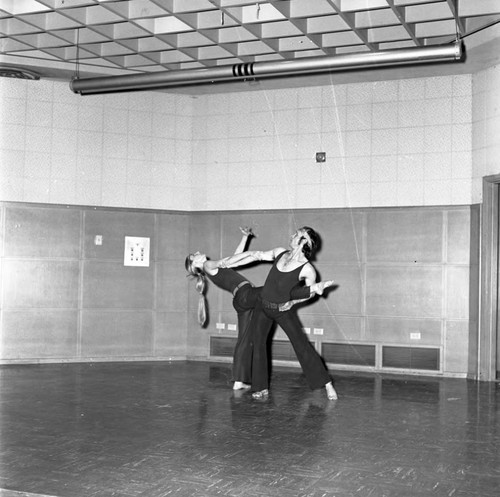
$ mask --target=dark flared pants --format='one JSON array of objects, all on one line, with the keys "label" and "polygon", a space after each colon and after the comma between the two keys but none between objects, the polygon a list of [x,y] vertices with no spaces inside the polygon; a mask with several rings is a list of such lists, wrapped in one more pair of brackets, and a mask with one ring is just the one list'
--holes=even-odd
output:
[{"label": "dark flared pants", "polygon": [[257,304],[261,289],[261,287],[254,288],[252,285],[245,285],[238,290],[233,300],[233,306],[237,312],[238,322],[238,336],[233,355],[233,380],[250,384],[252,379],[251,375],[252,363],[252,348],[251,331],[250,324],[254,309]]},{"label": "dark flared pants", "polygon": [[254,310],[250,327],[252,333],[253,349],[252,374],[252,390],[259,391],[269,388],[269,377],[267,353],[267,342],[273,322],[277,323],[287,335],[290,341],[311,389],[316,389],[325,386],[331,379],[323,361],[302,330],[302,325],[294,309],[283,312],[264,308],[259,298],[259,302]]}]

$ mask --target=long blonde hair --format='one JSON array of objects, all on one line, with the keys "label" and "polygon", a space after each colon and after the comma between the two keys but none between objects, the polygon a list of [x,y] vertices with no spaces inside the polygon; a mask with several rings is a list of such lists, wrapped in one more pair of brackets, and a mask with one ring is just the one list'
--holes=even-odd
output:
[{"label": "long blonde hair", "polygon": [[189,254],[186,258],[185,263],[185,267],[189,277],[196,278],[196,282],[195,287],[200,296],[199,298],[197,315],[198,321],[201,327],[203,327],[207,320],[207,307],[205,295],[206,287],[206,278],[205,274],[201,269],[194,266],[193,261],[194,254]]}]

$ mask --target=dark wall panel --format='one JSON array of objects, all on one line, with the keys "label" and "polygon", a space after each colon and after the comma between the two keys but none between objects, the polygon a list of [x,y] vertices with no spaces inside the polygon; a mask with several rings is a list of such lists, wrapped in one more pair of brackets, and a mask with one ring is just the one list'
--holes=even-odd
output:
[{"label": "dark wall panel", "polygon": [[337,209],[334,213],[330,210],[306,212],[308,213],[298,212],[294,217],[299,227],[306,225],[311,227],[317,231],[321,239],[321,248],[317,255],[316,260],[324,262],[347,263],[359,262],[365,259],[363,238],[364,222],[365,214],[362,210]]},{"label": "dark wall panel", "polygon": [[57,208],[42,208],[6,207],[5,212],[5,237],[4,256],[9,257],[42,257],[52,258],[57,257],[78,258],[80,247],[80,221],[81,215],[78,210]]},{"label": "dark wall panel", "polygon": [[446,321],[445,326],[446,327],[445,332],[444,351],[445,355],[444,362],[444,370],[454,373],[460,373],[467,370],[469,357],[469,349],[468,345],[469,341],[470,325],[467,321],[458,320],[456,321]]},{"label": "dark wall panel", "polygon": [[74,358],[77,353],[77,342],[78,314],[76,310],[25,310],[3,311],[1,327],[1,343],[2,359],[35,359],[56,357],[61,358]]},{"label": "dark wall panel", "polygon": [[[390,318],[381,318],[371,317],[367,319],[366,330],[366,339],[370,341],[381,343],[398,343],[412,345],[440,345],[442,340],[442,321],[437,319],[409,319],[392,317]],[[411,333],[416,334],[420,334],[420,339],[412,338]]]},{"label": "dark wall panel", "polygon": [[83,357],[103,357],[112,358],[144,356],[148,357],[152,356],[153,348],[153,313],[149,311],[106,311],[90,310],[82,312],[82,338],[81,351]]},{"label": "dark wall panel", "polygon": [[203,216],[195,215],[190,219],[190,229],[187,253],[193,253],[198,251],[207,255],[209,258],[216,259],[220,258],[221,250],[221,244],[220,215],[216,214],[208,214]]},{"label": "dark wall panel", "polygon": [[166,357],[180,357],[182,358],[187,356],[186,335],[186,313],[185,306],[176,312],[157,312],[156,317],[154,334],[155,338],[154,348],[155,352],[155,356]]},{"label": "dark wall panel", "polygon": [[446,317],[453,319],[468,319],[469,315],[469,290],[470,270],[468,266],[452,266],[447,268],[446,278],[447,276],[446,286],[447,290],[446,295]]},{"label": "dark wall panel", "polygon": [[[0,360],[81,360],[99,358],[106,360],[176,356],[186,357],[186,314],[187,284],[183,264],[188,245],[189,215],[151,211],[134,211],[123,209],[97,209],[76,207],[2,204],[0,219],[6,222],[1,231],[3,252],[0,262],[0,274],[3,291],[0,306],[0,335],[2,342]],[[127,267],[123,265],[125,236],[150,237],[150,267]],[[161,251],[162,264],[156,265],[156,249]],[[96,244],[95,235],[102,237],[102,245]],[[156,304],[164,311],[156,313]]]},{"label": "dark wall panel", "polygon": [[153,296],[154,286],[154,272],[152,267],[125,267],[123,263],[99,261],[86,261],[83,270],[83,308],[121,308],[126,309],[147,308],[152,309],[154,300]]},{"label": "dark wall panel", "polygon": [[442,268],[438,266],[406,267],[394,266],[390,267],[367,267],[366,311],[368,315],[391,316],[422,317],[442,317],[442,294],[443,290],[442,277]]},{"label": "dark wall panel", "polygon": [[320,298],[316,304],[318,310],[322,312],[334,312],[339,314],[356,315],[362,314],[364,305],[363,296],[364,266],[352,265],[337,265],[321,263],[318,262],[316,265],[320,276],[319,280],[328,280],[333,279],[335,283],[334,287],[327,290],[324,298]]},{"label": "dark wall panel", "polygon": [[189,215],[177,214],[162,214],[157,216],[158,246],[157,260],[162,261],[179,260],[183,263],[190,250],[189,247]]},{"label": "dark wall panel", "polygon": [[[152,239],[154,235],[154,215],[144,212],[118,211],[92,210],[85,210],[84,215],[85,230],[84,237],[84,257],[87,259],[116,260],[123,261],[124,257],[124,246],[125,236],[142,237],[147,237]],[[155,260],[155,246],[153,242],[150,245],[150,261]],[[102,236],[102,245],[96,245],[94,240],[96,235]]]},{"label": "dark wall panel", "polygon": [[467,209],[451,210],[447,213],[447,243],[446,247],[447,253],[447,262],[457,264],[468,264],[471,260],[471,239],[470,235],[471,229],[471,211],[468,207]]},{"label": "dark wall panel", "polygon": [[279,211],[275,212],[270,212],[228,213],[222,216],[222,232],[221,255],[226,256],[234,253],[236,247],[241,237],[240,226],[247,226],[251,227],[257,236],[251,240],[249,250],[269,250],[278,247],[288,247],[289,237],[295,230],[288,213]]},{"label": "dark wall panel", "polygon": [[426,262],[442,262],[443,216],[442,210],[421,209],[379,210],[375,209],[367,212],[367,261],[419,263]]},{"label": "dark wall panel", "polygon": [[306,319],[305,315],[302,321],[311,327],[311,333],[313,333],[313,328],[324,328],[324,333],[321,339],[330,341],[334,340],[353,341],[361,341],[365,339],[363,331],[363,319],[359,316],[355,317],[332,314],[328,315],[314,316],[314,319]]},{"label": "dark wall panel", "polygon": [[39,259],[35,260],[20,260],[4,259],[3,264],[3,295],[2,308],[27,308],[31,309],[44,308],[77,308],[79,267],[77,261],[56,261]]},{"label": "dark wall panel", "polygon": [[187,283],[191,282],[194,288],[194,282],[186,278],[186,273],[183,262],[176,260],[157,264],[156,303],[157,310],[179,311],[186,308],[188,293]]}]

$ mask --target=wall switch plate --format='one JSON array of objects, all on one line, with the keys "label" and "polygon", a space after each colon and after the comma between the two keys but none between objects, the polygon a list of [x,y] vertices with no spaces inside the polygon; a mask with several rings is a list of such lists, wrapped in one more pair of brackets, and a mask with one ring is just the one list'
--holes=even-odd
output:
[{"label": "wall switch plate", "polygon": [[316,335],[323,335],[323,330],[324,332],[323,328],[314,328],[313,330],[313,334]]},{"label": "wall switch plate", "polygon": [[150,251],[150,238],[142,237],[135,237],[125,236],[124,261],[124,265],[127,266],[149,267]]},{"label": "wall switch plate", "polygon": [[103,241],[103,239],[102,235],[96,235],[94,239],[94,243],[97,247],[98,246],[102,245]]},{"label": "wall switch plate", "polygon": [[228,324],[227,329],[232,331],[236,331],[237,329],[237,325],[235,324]]},{"label": "wall switch plate", "polygon": [[415,340],[420,340],[421,338],[421,333],[419,332],[411,332],[410,335],[410,339]]},{"label": "wall switch plate", "polygon": [[311,333],[311,329],[308,327],[307,327],[303,328],[303,329],[306,334],[310,334]]},{"label": "wall switch plate", "polygon": [[216,323],[216,329],[222,330],[220,329],[225,329],[225,323]]}]

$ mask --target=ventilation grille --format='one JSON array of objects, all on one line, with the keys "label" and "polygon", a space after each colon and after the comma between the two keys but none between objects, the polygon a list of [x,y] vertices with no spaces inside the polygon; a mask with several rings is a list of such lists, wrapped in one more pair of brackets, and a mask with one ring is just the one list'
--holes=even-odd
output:
[{"label": "ventilation grille", "polygon": [[374,345],[343,344],[339,343],[322,343],[322,355],[326,362],[334,364],[370,366],[375,366],[375,360],[376,354]]},{"label": "ventilation grille", "polygon": [[236,343],[236,338],[232,337],[210,337],[210,356],[232,357]]},{"label": "ventilation grille", "polygon": [[272,358],[278,360],[293,361],[297,361],[296,355],[290,342],[282,340],[273,340],[272,345]]},{"label": "ventilation grille", "polygon": [[[382,346],[382,367],[402,369],[440,371],[440,350],[436,348],[430,348]],[[367,345],[336,343],[322,343],[322,355],[325,361],[332,364],[366,366],[375,367],[376,353],[375,345]],[[232,357],[236,343],[236,337],[217,337],[210,337],[210,355],[217,357]],[[297,361],[296,355],[290,342],[285,340],[272,340],[272,358],[276,360]]]},{"label": "ventilation grille", "polygon": [[[210,338],[210,355],[220,357],[233,357],[234,349],[236,345],[236,338],[230,337],[225,337],[215,336]],[[296,355],[290,342],[285,340],[272,340],[272,358],[276,360],[297,361]]]},{"label": "ventilation grille", "polygon": [[35,80],[39,80],[40,76],[37,73],[23,69],[3,66],[0,66],[0,77],[5,77],[19,79]]},{"label": "ventilation grille", "polygon": [[392,346],[383,346],[383,353],[382,366],[385,367],[407,369],[414,369],[440,371],[440,350],[433,348],[398,347]]}]

